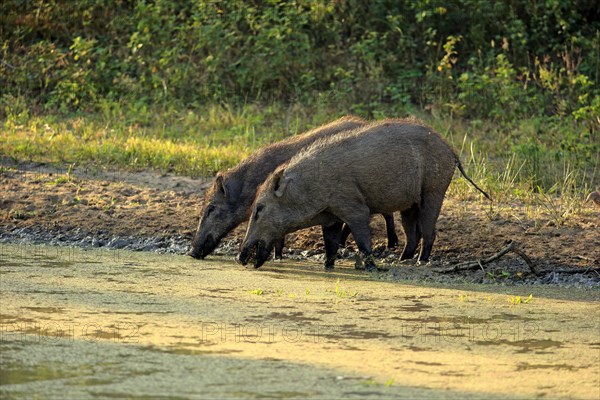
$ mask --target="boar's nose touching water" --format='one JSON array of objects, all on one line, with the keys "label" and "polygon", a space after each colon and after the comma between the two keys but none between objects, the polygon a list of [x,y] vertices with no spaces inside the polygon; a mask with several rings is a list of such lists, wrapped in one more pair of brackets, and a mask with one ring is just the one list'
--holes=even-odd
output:
[{"label": "boar's nose touching water", "polygon": [[376,213],[390,215],[396,211],[400,212],[406,240],[401,259],[413,258],[420,242],[419,262],[428,262],[435,238],[435,227],[447,189],[457,168],[474,187],[488,197],[465,173],[455,152],[439,135],[429,128],[411,120],[385,120],[319,140],[301,151],[274,171],[262,184],[257,192],[248,226],[239,257],[241,263],[246,264],[255,252],[255,267],[259,267],[266,261],[276,240],[293,231],[316,225],[322,225],[326,255],[325,268],[333,267],[344,222],[351,230],[367,270],[376,269],[371,247],[370,216]]},{"label": "boar's nose touching water", "polygon": [[[217,174],[210,188],[206,193],[198,227],[193,239],[189,255],[200,260],[212,253],[223,238],[240,224],[248,219],[258,188],[271,173],[279,166],[288,161],[303,149],[318,140],[364,126],[368,123],[357,117],[347,116],[300,135],[293,136],[289,138],[262,148],[250,156],[235,167],[223,173]],[[392,216],[386,215],[388,238],[388,244],[391,248],[397,245],[398,239],[396,235]],[[283,245],[283,235],[269,243],[269,248],[275,247],[276,257],[281,257]],[[350,229],[346,228],[343,233],[347,237]]]}]

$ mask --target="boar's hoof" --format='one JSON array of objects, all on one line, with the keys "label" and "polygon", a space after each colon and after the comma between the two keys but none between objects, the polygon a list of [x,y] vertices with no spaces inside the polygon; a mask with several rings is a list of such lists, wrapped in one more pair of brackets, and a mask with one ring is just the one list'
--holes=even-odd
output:
[{"label": "boar's hoof", "polygon": [[364,270],[364,266],[362,261],[359,255],[356,255],[355,262],[355,269],[360,270]]},{"label": "boar's hoof", "polygon": [[326,270],[333,270],[334,268],[335,262],[337,258],[337,254],[329,257],[326,257],[324,264],[325,271]]},{"label": "boar's hoof", "polygon": [[373,272],[377,270],[376,264],[375,263],[373,254],[369,254],[364,256],[363,262],[365,267],[366,272]]},{"label": "boar's hoof", "polygon": [[378,269],[376,265],[372,264],[365,266],[365,271],[368,272],[376,272]]}]

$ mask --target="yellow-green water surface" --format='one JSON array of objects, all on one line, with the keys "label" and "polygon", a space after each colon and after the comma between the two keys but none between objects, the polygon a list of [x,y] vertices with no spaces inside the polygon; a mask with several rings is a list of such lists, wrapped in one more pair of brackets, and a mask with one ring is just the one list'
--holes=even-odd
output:
[{"label": "yellow-green water surface", "polygon": [[294,262],[269,263],[259,270],[242,267],[228,260],[215,258],[204,261],[173,255],[2,244],[0,248],[0,394],[4,398],[311,398],[563,398],[596,399],[600,397],[600,294],[597,290],[535,286],[433,286],[385,282],[343,263],[334,271],[325,273],[320,265]]}]

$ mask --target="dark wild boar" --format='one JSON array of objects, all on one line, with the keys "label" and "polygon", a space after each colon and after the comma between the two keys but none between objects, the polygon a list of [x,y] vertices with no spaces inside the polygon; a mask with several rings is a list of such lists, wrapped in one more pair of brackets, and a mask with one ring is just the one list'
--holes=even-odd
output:
[{"label": "dark wild boar", "polygon": [[401,259],[411,259],[422,239],[419,261],[426,262],[429,258],[435,238],[435,227],[446,191],[452,179],[456,165],[471,184],[489,198],[465,173],[455,152],[437,133],[413,120],[386,120],[316,142],[295,156],[286,164],[281,166],[263,183],[257,195],[239,259],[245,265],[255,252],[255,267],[260,267],[267,258],[275,240],[290,232],[314,225],[321,225],[326,239],[326,268],[334,266],[331,251],[339,237],[342,222],[349,226],[363,258],[366,270],[376,269],[371,249],[369,221],[370,215],[376,213],[390,214],[400,210],[406,241]]},{"label": "dark wild boar", "polygon": [[[366,121],[355,117],[347,116],[315,129],[301,135],[297,135],[265,147],[251,155],[235,167],[223,173],[218,173],[212,185],[206,193],[202,212],[197,230],[193,239],[191,249],[188,254],[192,257],[201,259],[211,253],[218,245],[221,239],[241,223],[247,220],[250,214],[252,204],[259,186],[279,165],[288,161],[302,149],[319,139],[328,137],[346,131],[366,125]],[[392,215],[385,215],[387,226],[389,247],[393,247],[398,243]],[[283,245],[283,235],[276,241],[272,242],[276,249],[276,257],[281,257],[281,252]]]}]

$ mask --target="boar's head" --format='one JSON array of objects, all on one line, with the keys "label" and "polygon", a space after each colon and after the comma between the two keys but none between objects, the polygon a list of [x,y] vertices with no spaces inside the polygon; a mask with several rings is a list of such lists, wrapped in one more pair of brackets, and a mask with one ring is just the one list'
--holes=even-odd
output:
[{"label": "boar's head", "polygon": [[192,242],[192,247],[188,254],[193,257],[198,259],[202,259],[211,253],[218,245],[221,239],[225,236],[240,223],[239,217],[237,196],[235,192],[234,183],[229,181],[226,177],[219,173],[216,177],[210,189],[206,192],[204,204],[198,227]]},{"label": "boar's head", "polygon": [[254,202],[246,234],[237,260],[245,266],[254,257],[255,268],[260,267],[269,257],[276,240],[282,238],[285,234],[299,229],[307,221],[315,215],[313,201],[303,198],[302,191],[299,178],[296,183],[293,174],[287,174],[284,167],[280,167],[260,187]]}]

